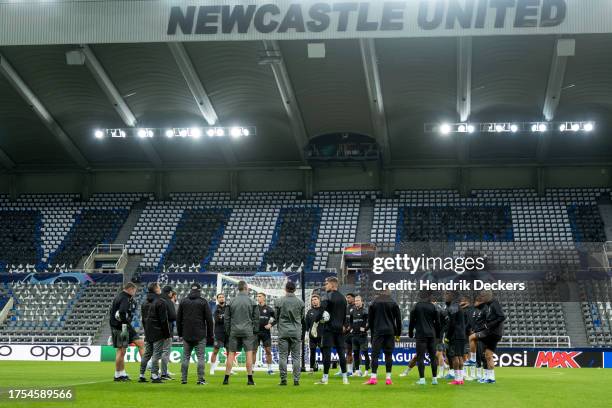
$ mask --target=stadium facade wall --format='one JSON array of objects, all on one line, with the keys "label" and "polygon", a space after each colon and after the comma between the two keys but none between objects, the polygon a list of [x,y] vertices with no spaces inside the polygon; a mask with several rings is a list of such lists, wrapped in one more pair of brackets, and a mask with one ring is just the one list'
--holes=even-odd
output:
[{"label": "stadium facade wall", "polygon": [[88,173],[58,171],[17,173],[12,175],[6,173],[0,174],[0,193],[8,194],[41,193],[64,193],[141,192],[150,192],[162,196],[171,192],[231,191],[232,171],[235,176],[238,191],[306,191],[308,179],[312,179],[313,192],[328,190],[385,190],[434,189],[459,189],[463,186],[468,189],[501,188],[522,188],[607,187],[612,186],[612,167],[592,166],[570,167],[544,167],[539,170],[534,167],[476,167],[463,169],[460,173],[456,167],[410,168],[396,168],[382,171],[376,166],[349,166],[341,167],[317,168],[311,171],[295,168],[280,168],[223,170],[219,169],[150,171],[138,170],[112,171],[95,171]]}]

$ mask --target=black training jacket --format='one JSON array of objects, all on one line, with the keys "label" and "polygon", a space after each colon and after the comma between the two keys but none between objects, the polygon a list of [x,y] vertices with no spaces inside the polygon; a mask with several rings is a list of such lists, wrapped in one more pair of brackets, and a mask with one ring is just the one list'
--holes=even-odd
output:
[{"label": "black training jacket", "polygon": [[415,337],[420,339],[427,338],[439,338],[441,330],[440,314],[436,306],[430,302],[417,302],[410,313],[409,336],[411,338]]},{"label": "black training jacket", "polygon": [[223,339],[225,335],[224,318],[226,304],[222,305],[217,304],[213,315],[214,321],[214,337],[217,339]]},{"label": "black training jacket", "polygon": [[351,334],[354,336],[367,336],[368,328],[368,313],[367,309],[363,306],[360,308],[353,306],[350,317],[350,322]]},{"label": "black training jacket", "polygon": [[131,325],[133,314],[132,312],[134,303],[133,298],[126,292],[123,291],[117,294],[112,303],[110,310],[110,316],[109,323],[111,328],[120,329],[122,328],[122,324],[126,324]]},{"label": "black training jacket", "polygon": [[174,303],[167,295],[162,293],[160,297],[164,303],[166,305],[170,332],[172,333],[174,328],[174,323],[176,322],[177,316],[177,311],[176,307]]},{"label": "black training jacket", "polygon": [[388,335],[400,336],[402,328],[402,321],[400,309],[397,303],[388,295],[379,295],[371,304],[368,311],[368,325],[373,336]]},{"label": "black training jacket", "polygon": [[148,293],[144,302],[141,307],[141,312],[142,322],[145,332],[145,340],[148,342],[155,342],[161,340],[166,339],[171,337],[167,312],[167,308],[160,296],[154,293]]},{"label": "black training jacket", "polygon": [[485,327],[489,332],[489,334],[493,334],[499,336],[503,336],[503,323],[506,319],[506,317],[499,302],[495,299],[488,303],[488,309],[486,313],[485,322],[486,326]]},{"label": "black training jacket", "polygon": [[474,331],[477,333],[485,330],[486,314],[488,307],[487,303],[482,303],[474,308]]},{"label": "black training jacket", "polygon": [[328,293],[327,299],[322,302],[321,311],[321,320],[323,317],[323,311],[327,311],[330,316],[330,320],[321,326],[326,332],[339,334],[343,333],[343,330],[346,325],[347,306],[347,302],[344,296],[339,291],[333,291]]},{"label": "black training jacket", "polygon": [[458,303],[452,303],[449,305],[447,305],[447,312],[449,321],[448,326],[448,330],[446,336],[449,340],[466,340],[466,329],[465,314],[463,310]]},{"label": "black training jacket", "polygon": [[259,334],[269,334],[271,330],[264,327],[269,323],[270,318],[275,318],[275,313],[274,308],[267,305],[262,306],[258,305],[259,311]]},{"label": "black training jacket", "polygon": [[188,296],[180,302],[177,315],[177,330],[178,336],[183,338],[186,342],[199,342],[206,339],[208,345],[213,345],[213,333],[214,331],[212,314],[208,303],[201,295],[200,290],[191,290]]}]

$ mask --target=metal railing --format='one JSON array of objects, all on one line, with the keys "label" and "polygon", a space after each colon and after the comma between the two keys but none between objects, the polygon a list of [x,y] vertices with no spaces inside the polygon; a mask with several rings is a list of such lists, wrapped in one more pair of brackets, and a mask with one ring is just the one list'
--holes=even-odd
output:
[{"label": "metal railing", "polygon": [[88,268],[88,265],[91,265],[95,259],[95,255],[119,255],[114,268],[116,271],[122,269],[122,265],[124,267],[126,263],[127,249],[125,245],[121,244],[98,244],[91,252],[84,262],[83,266],[84,266],[83,270],[86,272],[93,272],[98,271],[98,269],[92,268]]},{"label": "metal railing", "polygon": [[88,336],[50,335],[0,335],[0,343],[11,344],[36,344],[45,343],[61,345],[86,345],[88,346],[92,344],[92,336]]},{"label": "metal railing", "polygon": [[571,348],[571,340],[569,336],[503,336],[498,345],[501,347],[546,347],[567,348]]}]

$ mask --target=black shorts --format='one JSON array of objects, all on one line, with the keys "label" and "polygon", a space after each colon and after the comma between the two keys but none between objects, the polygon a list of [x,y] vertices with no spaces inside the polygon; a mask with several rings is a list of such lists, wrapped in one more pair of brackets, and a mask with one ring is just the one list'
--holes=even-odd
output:
[{"label": "black shorts", "polygon": [[112,344],[114,348],[127,348],[132,342],[140,338],[139,337],[135,330],[130,325],[128,328],[128,340],[121,340],[121,334],[122,330],[115,328],[111,328],[111,332]]},{"label": "black shorts", "polygon": [[450,341],[448,345],[447,356],[450,358],[457,357],[461,357],[464,355],[465,347],[466,342],[465,339],[455,339]]},{"label": "black shorts", "polygon": [[345,335],[345,343],[347,348],[351,348],[353,343],[352,342],[353,337],[354,339],[354,335],[349,333],[348,333],[346,334]]},{"label": "black shorts", "polygon": [[497,345],[501,339],[501,336],[491,334],[479,340],[484,344],[485,348],[486,349],[495,352],[496,350]]},{"label": "black shorts", "polygon": [[321,343],[322,347],[326,347],[330,348],[335,347],[337,350],[338,348],[345,349],[345,337],[342,333],[324,332],[322,336]]},{"label": "black shorts", "polygon": [[309,336],[309,348],[312,349],[321,348],[321,337],[315,338]]},{"label": "black shorts", "polygon": [[367,352],[368,344],[368,339],[367,335],[363,336],[352,336],[352,347],[354,350],[357,349]]},{"label": "black shorts", "polygon": [[394,350],[395,344],[395,339],[393,335],[377,335],[372,338],[372,349],[381,349],[385,352],[390,352]]},{"label": "black shorts", "polygon": [[257,335],[257,346],[261,345],[260,344],[264,347],[271,347],[271,336],[270,332],[266,330],[265,332],[259,332]]},{"label": "black shorts", "polygon": [[213,346],[218,349],[223,348],[225,347],[226,339],[225,331],[220,333],[215,333],[214,336],[214,342]]}]

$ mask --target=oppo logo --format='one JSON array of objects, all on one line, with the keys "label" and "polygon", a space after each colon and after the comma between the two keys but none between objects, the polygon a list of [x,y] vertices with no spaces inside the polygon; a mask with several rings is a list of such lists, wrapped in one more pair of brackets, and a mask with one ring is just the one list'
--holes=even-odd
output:
[{"label": "oppo logo", "polygon": [[77,357],[84,358],[91,356],[91,348],[84,346],[80,347],[64,346],[34,346],[30,348],[30,353],[33,357],[40,358],[44,358],[44,360],[55,359],[63,360],[67,358]]},{"label": "oppo logo", "polygon": [[1,345],[0,348],[0,357],[7,357],[11,355],[12,353],[12,348],[9,346],[5,345]]}]

